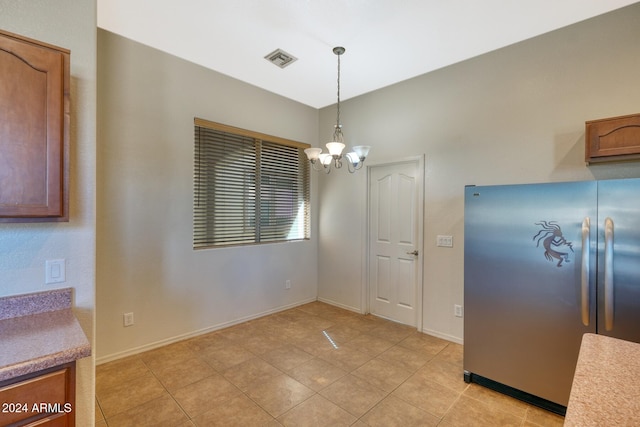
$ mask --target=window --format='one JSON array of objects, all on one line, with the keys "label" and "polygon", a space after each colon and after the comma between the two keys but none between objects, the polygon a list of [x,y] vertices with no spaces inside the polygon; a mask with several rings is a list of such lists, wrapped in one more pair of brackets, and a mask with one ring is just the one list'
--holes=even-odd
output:
[{"label": "window", "polygon": [[244,130],[195,118],[194,198],[194,237],[193,244],[195,249],[211,247],[308,239],[310,226],[309,199],[309,168],[307,158],[303,151],[309,145]]}]

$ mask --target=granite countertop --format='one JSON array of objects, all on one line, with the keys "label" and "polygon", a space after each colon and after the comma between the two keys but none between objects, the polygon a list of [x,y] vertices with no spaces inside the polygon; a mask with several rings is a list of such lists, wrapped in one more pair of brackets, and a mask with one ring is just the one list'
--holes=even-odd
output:
[{"label": "granite countertop", "polygon": [[585,334],[583,337],[567,409],[564,426],[578,426],[582,427],[595,426],[640,426],[640,383],[636,380],[640,375],[640,344],[596,334]]},{"label": "granite countertop", "polygon": [[0,381],[8,380],[13,378],[70,362],[91,355],[90,344],[71,309],[71,288],[0,298]]}]

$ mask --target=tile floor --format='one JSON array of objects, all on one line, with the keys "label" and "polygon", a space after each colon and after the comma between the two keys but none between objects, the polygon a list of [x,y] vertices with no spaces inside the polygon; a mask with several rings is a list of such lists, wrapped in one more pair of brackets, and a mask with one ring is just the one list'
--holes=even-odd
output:
[{"label": "tile floor", "polygon": [[411,328],[371,316],[362,316],[318,301],[292,309],[123,359],[97,366],[96,405],[96,427],[145,426],[333,426],[440,426],[444,427],[467,426],[562,426],[564,418],[462,380],[462,346],[418,332]]}]

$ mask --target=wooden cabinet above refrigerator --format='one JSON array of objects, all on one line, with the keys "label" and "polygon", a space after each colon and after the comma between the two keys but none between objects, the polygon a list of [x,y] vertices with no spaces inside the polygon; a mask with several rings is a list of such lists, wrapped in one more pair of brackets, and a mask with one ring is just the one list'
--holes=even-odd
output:
[{"label": "wooden cabinet above refrigerator", "polygon": [[616,161],[625,160],[636,160],[640,159],[640,114],[631,115],[588,121],[586,122],[585,139],[585,160],[587,163]]},{"label": "wooden cabinet above refrigerator", "polygon": [[0,30],[0,222],[27,222],[68,221],[69,187],[70,62],[71,51]]}]

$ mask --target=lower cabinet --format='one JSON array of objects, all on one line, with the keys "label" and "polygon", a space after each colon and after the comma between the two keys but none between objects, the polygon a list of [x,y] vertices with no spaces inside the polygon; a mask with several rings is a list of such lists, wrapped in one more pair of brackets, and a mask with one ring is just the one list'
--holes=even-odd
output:
[{"label": "lower cabinet", "polygon": [[13,427],[22,426],[75,427],[74,407],[75,403],[75,361],[67,364],[9,380],[0,382],[0,426],[8,426]]}]

